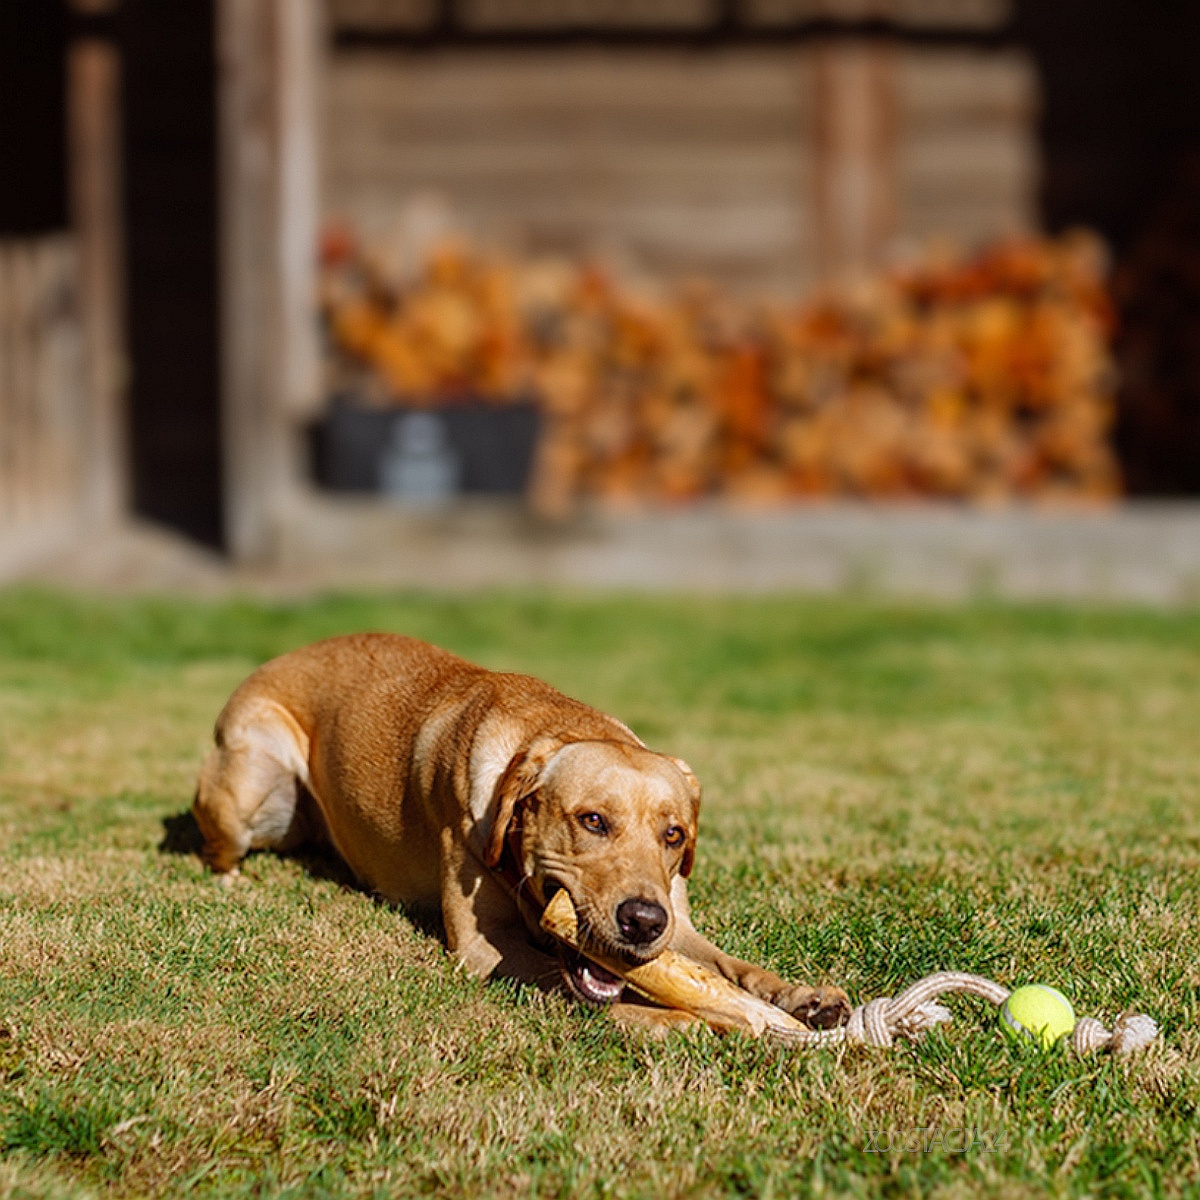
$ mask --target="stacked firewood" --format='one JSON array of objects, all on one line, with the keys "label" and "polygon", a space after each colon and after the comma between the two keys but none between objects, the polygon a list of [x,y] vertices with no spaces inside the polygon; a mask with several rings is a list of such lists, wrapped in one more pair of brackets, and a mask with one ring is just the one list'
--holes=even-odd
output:
[{"label": "stacked firewood", "polygon": [[582,497],[617,505],[689,501],[714,494],[763,505],[800,497],[952,497],[988,502],[1020,497],[1101,500],[1118,494],[1122,483],[1110,443],[1115,379],[1108,348],[1112,322],[1098,244],[1086,236],[1006,241],[968,259],[933,258],[855,289],[829,290],[800,305],[753,304],[697,282],[662,295],[623,287],[597,268],[556,262],[505,262],[448,242],[433,253],[422,276],[402,285],[343,233],[326,239],[322,305],[341,370],[364,371],[377,403],[442,404],[466,396],[503,402],[534,395],[546,415],[532,497],[545,512],[563,512]]}]

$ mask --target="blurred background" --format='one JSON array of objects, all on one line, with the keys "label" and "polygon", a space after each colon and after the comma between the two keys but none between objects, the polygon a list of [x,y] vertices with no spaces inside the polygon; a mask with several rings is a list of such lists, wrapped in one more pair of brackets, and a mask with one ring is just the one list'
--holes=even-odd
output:
[{"label": "blurred background", "polygon": [[1200,582],[1200,246],[1200,117],[1191,72],[1200,55],[1200,6],[1182,0],[467,0],[0,0],[0,579],[72,560],[145,521],[239,566],[436,583],[541,581],[833,587],[875,581],[916,588],[944,574],[948,589],[1196,597]]}]

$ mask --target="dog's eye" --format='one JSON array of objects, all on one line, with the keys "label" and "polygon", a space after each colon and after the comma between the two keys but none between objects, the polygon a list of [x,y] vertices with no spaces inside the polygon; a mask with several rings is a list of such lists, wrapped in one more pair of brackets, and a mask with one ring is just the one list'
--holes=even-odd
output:
[{"label": "dog's eye", "polygon": [[664,838],[666,845],[670,848],[677,848],[683,844],[686,838],[686,832],[682,827],[676,826],[672,826],[666,832]]},{"label": "dog's eye", "polygon": [[580,815],[578,819],[581,825],[590,832],[599,835],[606,835],[608,831],[608,827],[603,817],[599,813],[589,812]]}]

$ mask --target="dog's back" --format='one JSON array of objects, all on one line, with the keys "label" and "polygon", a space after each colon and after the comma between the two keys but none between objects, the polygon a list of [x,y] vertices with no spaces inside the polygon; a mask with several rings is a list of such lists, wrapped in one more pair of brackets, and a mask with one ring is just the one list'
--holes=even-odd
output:
[{"label": "dog's back", "polygon": [[[315,832],[329,838],[360,879],[391,898],[412,901],[434,898],[441,852],[435,838],[448,821],[463,827],[481,819],[472,772],[475,743],[514,748],[534,733],[637,742],[625,725],[529,676],[492,672],[416,639],[382,632],[335,637],[297,649],[259,667],[232,695],[216,723],[216,745],[202,773],[195,811],[206,841],[206,859],[219,871],[231,871],[251,848],[289,848]],[[305,791],[315,800],[315,811],[305,807]]]}]

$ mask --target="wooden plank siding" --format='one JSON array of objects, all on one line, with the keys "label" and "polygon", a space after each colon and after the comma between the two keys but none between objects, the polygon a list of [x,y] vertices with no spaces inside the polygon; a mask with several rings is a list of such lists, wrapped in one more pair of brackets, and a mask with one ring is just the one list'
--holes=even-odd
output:
[{"label": "wooden plank siding", "polygon": [[[1036,224],[1036,74],[1022,52],[896,45],[873,51],[849,41],[829,44],[695,48],[571,46],[547,52],[533,48],[358,49],[332,53],[324,87],[323,155],[325,212],[352,220],[369,238],[386,238],[413,200],[436,198],[453,223],[480,237],[532,250],[605,251],[655,276],[708,275],[741,290],[800,293],[826,275],[873,266],[896,245],[947,233],[968,244]],[[857,204],[865,230],[852,232],[840,197],[864,177],[875,201]],[[849,122],[846,96],[860,86],[869,92]]]},{"label": "wooden plank siding", "polygon": [[57,531],[74,520],[83,499],[87,426],[83,336],[78,313],[78,277],[76,248],[69,234],[0,240],[0,560],[44,532]]},{"label": "wooden plank siding", "polygon": [[[119,104],[120,70],[116,48],[101,38],[80,38],[68,49],[65,66],[70,230],[30,237],[0,239],[0,578],[18,571],[26,564],[122,517],[128,500],[124,397],[127,372],[123,319]],[[103,7],[102,0],[75,0],[79,11],[95,12]]]},{"label": "wooden plank siding", "polygon": [[1036,135],[1039,100],[1037,74],[1031,55],[1019,50],[981,51],[912,47],[896,57],[897,139],[897,199],[899,236],[914,240],[950,236],[969,244],[985,238],[1036,229],[1040,158]]},{"label": "wooden plank siding", "polygon": [[708,274],[746,285],[791,287],[811,261],[811,67],[791,50],[709,51],[584,49],[555,51],[367,52],[332,56],[326,82],[325,201],[328,212],[344,214],[370,234],[384,234],[413,196],[443,196],[457,221],[471,232],[541,250],[628,252],[652,274]]}]

